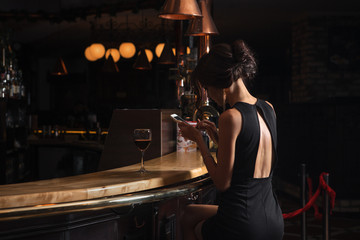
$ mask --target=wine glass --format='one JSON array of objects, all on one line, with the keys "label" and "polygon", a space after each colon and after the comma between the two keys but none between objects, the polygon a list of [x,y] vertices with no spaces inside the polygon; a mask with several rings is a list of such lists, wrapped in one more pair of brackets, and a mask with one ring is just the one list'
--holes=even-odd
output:
[{"label": "wine glass", "polygon": [[137,172],[143,173],[147,172],[144,167],[144,154],[145,150],[149,147],[150,143],[151,143],[152,137],[151,129],[135,129],[133,133],[133,137],[135,144],[141,152],[141,167],[139,171]]}]

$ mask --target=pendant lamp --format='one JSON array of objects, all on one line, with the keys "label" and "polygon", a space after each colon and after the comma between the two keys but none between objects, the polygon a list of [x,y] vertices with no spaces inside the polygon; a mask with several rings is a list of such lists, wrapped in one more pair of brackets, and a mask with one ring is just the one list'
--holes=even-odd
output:
[{"label": "pendant lamp", "polygon": [[136,60],[133,66],[134,69],[143,70],[151,70],[152,68],[152,67],[145,52],[145,49],[141,49],[140,52],[140,53],[136,59]]},{"label": "pendant lamp", "polygon": [[166,0],[160,11],[160,14],[158,15],[160,18],[176,20],[185,20],[202,17],[202,15],[196,0]]},{"label": "pendant lamp", "polygon": [[94,43],[90,45],[90,52],[93,57],[98,59],[102,58],[105,54],[105,48],[103,44],[99,43]]},{"label": "pendant lamp", "polygon": [[153,54],[151,50],[149,49],[145,49],[145,52],[149,62],[151,63],[153,59]]},{"label": "pendant lamp", "polygon": [[199,18],[191,20],[186,35],[195,36],[216,35],[220,34],[219,33],[210,14],[205,0],[200,0],[200,6],[203,17],[204,18]]},{"label": "pendant lamp", "polygon": [[68,73],[68,72],[64,63],[63,59],[60,57],[59,57],[56,62],[54,68],[54,69],[51,74],[53,75],[64,76],[62,75],[67,75]]},{"label": "pendant lamp", "polygon": [[175,55],[174,55],[169,43],[167,43],[169,42],[165,43],[163,50],[158,61],[159,64],[175,64],[176,62],[176,60]]},{"label": "pendant lamp", "polygon": [[90,46],[89,46],[85,49],[84,54],[85,56],[88,61],[95,61],[98,59],[92,55],[90,51]]},{"label": "pendant lamp", "polygon": [[118,67],[114,61],[113,56],[110,54],[108,57],[108,58],[105,62],[102,69],[103,72],[114,73],[119,72],[119,71]]},{"label": "pendant lamp", "polygon": [[160,43],[156,46],[155,51],[155,53],[158,58],[160,57],[164,47],[165,43]]},{"label": "pendant lamp", "polygon": [[134,56],[136,52],[136,48],[134,44],[130,42],[122,42],[119,47],[119,51],[121,56],[128,59],[133,57]]},{"label": "pendant lamp", "polygon": [[120,54],[118,49],[112,48],[111,48],[107,50],[105,54],[105,59],[108,59],[111,54],[112,57],[114,62],[118,62],[120,58]]}]

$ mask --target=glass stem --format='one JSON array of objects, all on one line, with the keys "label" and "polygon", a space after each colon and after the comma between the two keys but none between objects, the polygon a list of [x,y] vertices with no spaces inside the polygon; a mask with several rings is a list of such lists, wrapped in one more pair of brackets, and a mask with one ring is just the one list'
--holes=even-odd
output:
[{"label": "glass stem", "polygon": [[140,170],[145,170],[144,165],[144,152],[146,151],[141,151],[141,166]]}]

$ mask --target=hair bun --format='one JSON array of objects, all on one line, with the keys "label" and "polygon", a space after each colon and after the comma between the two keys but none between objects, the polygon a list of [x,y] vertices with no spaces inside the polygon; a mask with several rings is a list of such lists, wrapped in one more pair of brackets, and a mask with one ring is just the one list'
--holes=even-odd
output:
[{"label": "hair bun", "polygon": [[241,78],[247,88],[250,84],[256,73],[257,65],[253,53],[245,43],[241,40],[237,40],[232,44],[223,43],[214,45],[209,52],[203,55],[191,75],[191,79],[194,90],[197,96],[197,107],[199,107],[202,99],[202,92],[201,87],[214,87],[218,89],[223,89],[228,88],[236,81]]},{"label": "hair bun", "polygon": [[249,80],[255,77],[256,72],[257,70],[257,66],[255,58],[253,53],[249,47],[247,46],[243,40],[237,40],[233,42],[232,46],[233,58],[236,63],[234,67],[233,72],[240,77],[245,78]]}]

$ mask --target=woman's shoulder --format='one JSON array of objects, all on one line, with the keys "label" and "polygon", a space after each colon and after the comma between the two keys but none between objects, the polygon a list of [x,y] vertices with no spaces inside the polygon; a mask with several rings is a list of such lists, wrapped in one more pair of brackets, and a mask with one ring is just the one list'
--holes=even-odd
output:
[{"label": "woman's shoulder", "polygon": [[230,108],[228,109],[221,114],[220,117],[231,118],[231,117],[235,117],[240,115],[241,117],[241,115],[238,110],[237,110],[234,108]]},{"label": "woman's shoulder", "polygon": [[221,114],[219,120],[219,131],[223,134],[228,137],[232,137],[237,136],[240,132],[242,125],[242,117],[240,113],[240,112],[235,109],[228,109]]},{"label": "woman's shoulder", "polygon": [[274,110],[274,108],[272,104],[268,101],[263,101],[266,103]]},{"label": "woman's shoulder", "polygon": [[260,105],[268,107],[272,107],[270,108],[274,110],[274,107],[269,101],[261,99],[257,99],[256,105],[258,106]]},{"label": "woman's shoulder", "polygon": [[231,109],[228,109],[221,114],[219,119],[219,123],[228,124],[235,124],[242,120],[242,117],[239,111],[233,108],[229,108]]},{"label": "woman's shoulder", "polygon": [[267,111],[273,112],[276,118],[276,113],[274,107],[269,101],[261,100],[259,101],[258,100],[258,104],[260,102],[260,103],[262,102],[264,106],[268,109]]}]

